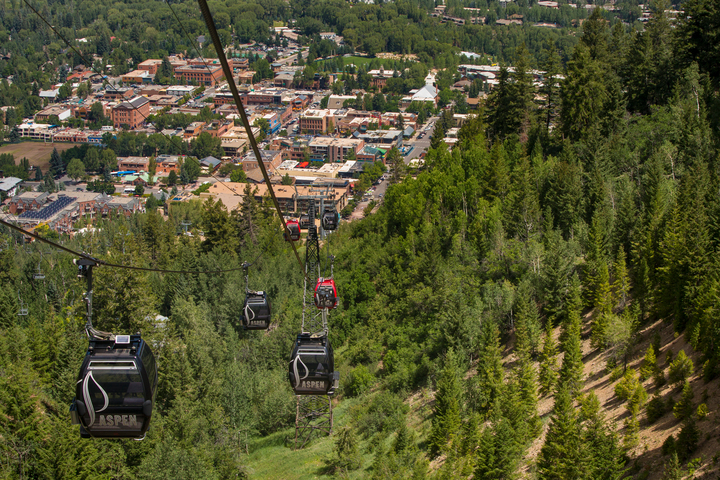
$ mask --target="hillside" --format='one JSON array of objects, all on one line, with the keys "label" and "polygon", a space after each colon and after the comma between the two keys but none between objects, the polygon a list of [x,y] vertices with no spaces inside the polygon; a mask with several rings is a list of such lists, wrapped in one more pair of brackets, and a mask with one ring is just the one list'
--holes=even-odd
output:
[{"label": "hillside", "polygon": [[[308,448],[297,451],[292,448],[293,430],[287,430],[249,445],[246,469],[251,478],[283,479],[332,478],[323,460],[331,458],[335,440],[333,437],[317,437]],[[661,451],[662,445],[669,436],[678,436],[683,424],[669,411],[651,425],[644,414],[641,418],[638,444],[629,451],[629,471],[634,478],[663,479],[663,467],[667,458]],[[705,399],[710,414],[699,423],[700,443],[693,457],[704,460],[691,478],[715,478],[720,468],[716,458],[720,448],[719,420],[717,415],[720,398],[720,382],[716,379],[708,383],[704,382],[701,375],[694,374],[690,379],[695,399]],[[614,388],[618,381],[612,381],[605,365],[607,355],[597,353],[590,343],[589,337],[590,315],[586,315],[585,325],[588,336],[583,342],[583,357],[585,381],[583,393],[593,392],[597,396],[606,417],[615,424],[621,436],[626,432],[622,422],[629,416],[626,406],[615,395]],[[644,353],[656,331],[660,332],[662,349],[659,357],[664,359],[670,350],[675,357],[681,348],[690,353],[690,357],[696,365],[699,357],[681,336],[676,336],[670,325],[657,321],[642,330],[627,363],[628,368],[640,369]],[[422,447],[430,431],[433,405],[433,391],[423,388],[405,400],[407,422]],[[553,396],[543,396],[538,403],[538,412],[544,423],[544,430],[528,449],[518,470],[518,478],[536,478],[536,460],[543,442],[553,407]],[[343,399],[336,408],[335,427],[337,431],[354,424],[349,412],[378,393],[374,389],[359,399]],[[374,445],[369,440],[360,440],[359,447],[362,457],[362,466],[349,474],[346,478],[367,478],[372,475]],[[644,382],[650,396],[657,392],[666,402],[669,398],[679,399],[680,390],[667,385],[660,388],[653,387],[652,378]],[[503,356],[503,364],[507,370],[517,359],[510,347]],[[447,458],[442,456],[430,463],[430,471],[438,471]],[[389,447],[396,436],[391,433],[384,448]],[[668,373],[668,364],[662,361],[664,373]],[[475,375],[475,371],[471,369],[465,379]],[[557,338],[561,332],[556,328],[553,335]]]}]

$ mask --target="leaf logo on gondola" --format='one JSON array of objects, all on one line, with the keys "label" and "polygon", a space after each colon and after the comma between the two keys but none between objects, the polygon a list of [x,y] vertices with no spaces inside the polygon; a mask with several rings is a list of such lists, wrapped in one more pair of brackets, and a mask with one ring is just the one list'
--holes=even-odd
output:
[{"label": "leaf logo on gondola", "polygon": [[[310,372],[308,368],[301,359],[299,353],[295,358],[293,365],[295,377],[295,389],[300,387],[301,380],[303,380],[309,376]],[[298,366],[298,362],[304,367],[306,372],[304,376],[302,377],[299,376]]]},{"label": "leaf logo on gondola", "polygon": [[84,401],[90,417],[90,422],[87,427],[93,426],[95,419],[95,411],[89,391],[89,383],[91,379],[93,382],[103,395],[104,401],[103,407],[97,411],[98,413],[104,411],[109,405],[109,399],[107,394],[105,391],[94,378],[92,371],[89,371],[82,382],[83,382],[82,388]]}]

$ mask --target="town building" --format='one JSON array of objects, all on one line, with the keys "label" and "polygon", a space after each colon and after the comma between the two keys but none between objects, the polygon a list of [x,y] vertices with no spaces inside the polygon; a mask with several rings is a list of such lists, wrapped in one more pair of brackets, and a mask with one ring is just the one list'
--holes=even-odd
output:
[{"label": "town building", "polygon": [[147,70],[138,69],[130,72],[121,76],[121,81],[127,84],[150,84],[154,79],[154,74],[149,73]]},{"label": "town building", "polygon": [[194,91],[196,87],[190,86],[183,86],[177,85],[179,86],[171,86],[167,87],[166,94],[175,96],[182,97],[186,95],[191,95]]},{"label": "town building", "polygon": [[17,191],[18,186],[23,180],[19,178],[15,177],[5,177],[0,179],[0,192],[7,197],[11,197],[15,195]]},{"label": "town building", "polygon": [[327,109],[317,109],[313,110],[308,110],[301,115],[299,121],[299,128],[302,133],[317,134],[325,133],[334,129],[334,117],[332,111]]},{"label": "town building", "polygon": [[11,200],[8,205],[8,211],[12,214],[20,214],[27,211],[39,210],[48,200],[48,192],[24,192],[18,195],[12,196]]},{"label": "town building", "polygon": [[[277,168],[282,162],[282,152],[277,150],[260,150],[261,157],[264,165],[267,170]],[[254,152],[250,151],[241,161],[241,165],[244,171],[250,171],[259,168]]]},{"label": "town building", "polygon": [[129,101],[120,103],[112,109],[112,120],[115,128],[119,128],[126,126],[130,129],[134,129],[143,124],[150,113],[150,104],[149,99],[139,96]]},{"label": "town building", "polygon": [[347,159],[348,155],[355,156],[364,146],[364,140],[355,138],[338,138],[327,136],[319,136],[312,139],[308,144],[313,158],[321,158],[325,161],[333,163],[343,162]]},{"label": "town building", "polygon": [[139,172],[140,171],[147,171],[149,164],[149,157],[128,156],[130,157],[117,157],[118,166],[118,170],[122,171],[126,171],[131,170]]},{"label": "town building", "polygon": [[37,113],[36,113],[34,118],[36,122],[43,121],[49,121],[51,116],[57,116],[60,121],[64,121],[68,119],[72,116],[72,110],[68,106],[62,105],[50,105]]},{"label": "town building", "polygon": [[175,68],[174,75],[177,80],[183,81],[187,84],[196,83],[194,84],[209,86],[213,87],[223,78],[223,74],[221,66],[198,64],[189,63],[188,65]]},{"label": "town building", "polygon": [[148,72],[152,76],[156,75],[158,69],[162,63],[162,60],[158,59],[148,59],[138,64],[138,69]]}]

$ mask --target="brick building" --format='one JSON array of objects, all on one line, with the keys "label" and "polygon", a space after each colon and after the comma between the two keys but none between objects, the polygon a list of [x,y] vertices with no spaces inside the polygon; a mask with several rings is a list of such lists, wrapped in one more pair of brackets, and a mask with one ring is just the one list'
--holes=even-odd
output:
[{"label": "brick building", "polygon": [[144,97],[137,97],[127,102],[123,102],[112,109],[112,118],[114,127],[119,129],[123,125],[127,125],[127,128],[134,129],[143,124],[150,113],[150,103],[148,99]]},{"label": "brick building", "polygon": [[200,85],[210,86],[212,87],[223,78],[222,67],[211,65],[191,65],[193,64],[175,68],[174,75],[176,79],[180,80],[184,79],[185,83],[188,84],[194,82]]}]

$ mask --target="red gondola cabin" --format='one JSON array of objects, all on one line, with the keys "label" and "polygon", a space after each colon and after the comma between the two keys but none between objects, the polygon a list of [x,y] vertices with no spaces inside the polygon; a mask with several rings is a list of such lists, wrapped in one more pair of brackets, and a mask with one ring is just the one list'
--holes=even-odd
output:
[{"label": "red gondola cabin", "polygon": [[[300,240],[301,236],[300,226],[298,221],[294,220],[291,220],[286,222],[287,227],[287,231],[284,232],[284,237],[286,241],[296,241]],[[289,232],[289,239],[288,236],[288,230]]]},{"label": "red gondola cabin", "polygon": [[314,298],[315,304],[319,309],[333,309],[337,306],[338,302],[336,286],[333,278],[324,278],[320,277],[316,285]]}]

